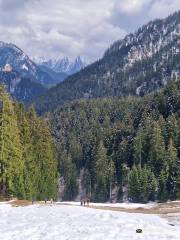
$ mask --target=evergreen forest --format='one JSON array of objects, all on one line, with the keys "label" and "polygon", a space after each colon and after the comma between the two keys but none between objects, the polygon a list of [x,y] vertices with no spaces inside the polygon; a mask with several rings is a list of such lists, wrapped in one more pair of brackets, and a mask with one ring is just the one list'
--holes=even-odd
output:
[{"label": "evergreen forest", "polygon": [[28,111],[26,111],[23,105],[18,103],[13,102],[2,86],[0,86],[0,196],[5,197],[16,197],[20,199],[40,199],[56,197],[57,195],[57,182],[58,178],[57,167],[57,157],[55,148],[49,127],[47,122],[41,118],[38,117],[33,107],[30,107]]},{"label": "evergreen forest", "polygon": [[170,81],[167,86],[156,92],[143,97],[109,98],[90,100],[81,100],[67,104],[58,108],[55,112],[51,113],[49,117],[52,130],[58,152],[58,168],[65,187],[62,199],[67,200],[74,200],[79,191],[78,180],[79,178],[86,195],[90,196],[92,201],[103,202],[109,200],[114,200],[121,201],[127,199],[134,202],[145,202],[157,200],[159,201],[174,200],[180,198],[180,81]]}]

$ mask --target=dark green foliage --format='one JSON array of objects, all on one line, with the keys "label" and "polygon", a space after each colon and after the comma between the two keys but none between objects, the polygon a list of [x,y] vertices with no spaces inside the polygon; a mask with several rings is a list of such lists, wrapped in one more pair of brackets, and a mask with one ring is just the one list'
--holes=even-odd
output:
[{"label": "dark green foliage", "polygon": [[166,170],[164,169],[162,169],[160,173],[160,175],[158,179],[158,187],[159,189],[158,194],[158,198],[160,201],[164,201],[167,200],[168,196],[167,186],[167,182],[168,174]]},{"label": "dark green foliage", "polygon": [[[109,98],[75,102],[61,107],[50,115],[50,123],[59,153],[59,165],[62,166],[62,158],[64,164],[69,163],[69,155],[71,159],[70,169],[74,171],[73,176],[80,174],[83,169],[85,173],[83,180],[83,185],[94,201],[104,201],[110,199],[110,188],[118,187],[119,193],[119,199],[122,199],[123,191],[124,187],[128,187],[129,182],[128,179],[129,171],[131,176],[131,188],[129,197],[134,201],[139,201],[144,202],[157,199],[162,200],[178,198],[180,193],[180,136],[180,122],[179,118],[180,100],[180,81],[175,82],[171,81],[165,88],[160,91],[142,98],[129,97],[125,98]],[[60,167],[61,176],[63,176],[63,172]],[[73,184],[76,188],[75,180],[73,180]],[[173,100],[169,97],[173,95]],[[110,171],[110,168],[115,170]],[[67,192],[70,189],[66,188]]]},{"label": "dark green foliage", "polygon": [[151,139],[149,143],[150,144],[149,157],[149,162],[148,162],[153,168],[153,172],[155,173],[156,177],[158,177],[161,171],[162,168],[163,170],[165,163],[165,154],[166,156],[165,148],[165,144],[163,139],[162,132],[160,127],[159,122],[154,122],[152,128]]},{"label": "dark green foliage", "polygon": [[177,149],[174,147],[172,139],[170,139],[170,140],[167,151],[166,157],[166,161],[168,173],[167,180],[167,185],[168,197],[173,200],[177,198],[178,196],[179,189],[177,181],[178,176],[179,178],[180,169],[180,165],[178,159],[177,153]]},{"label": "dark green foliage", "polygon": [[73,163],[71,155],[63,154],[65,155],[61,155],[62,162],[61,163],[61,171],[63,175],[64,179],[65,186],[63,200],[73,200],[76,196],[78,192],[77,178],[77,174],[76,165]]},{"label": "dark green foliage", "polygon": [[134,166],[130,174],[129,185],[129,198],[134,202],[147,202],[150,200],[155,200],[157,188],[157,184],[156,179],[153,172],[145,166],[144,168]]},{"label": "dark green foliage", "polygon": [[1,122],[0,133],[1,138],[0,143],[0,188],[0,194],[7,195],[12,195],[16,197],[30,199],[35,196],[38,199],[42,199],[45,197],[56,197],[57,191],[57,165],[54,145],[48,125],[44,120],[37,117],[33,107],[27,113],[22,104],[18,105],[14,104],[1,86],[0,89],[0,102],[1,100],[0,118]]},{"label": "dark green foliage", "polygon": [[94,198],[98,201],[101,202],[106,201],[108,198],[108,163],[109,161],[107,155],[107,151],[103,145],[103,142],[101,141],[97,148],[95,155],[95,159],[96,163],[95,167],[96,175],[95,194]]},{"label": "dark green foliage", "polygon": [[17,124],[17,118],[15,114],[13,103],[9,100],[9,96],[5,93],[3,88],[4,87],[0,86],[0,99],[1,103],[0,116],[1,125],[0,132],[1,137],[0,146],[0,177],[1,193],[7,193],[10,195],[15,195],[19,197],[24,197],[23,173],[24,165],[22,154],[22,146],[20,141],[19,130]]}]

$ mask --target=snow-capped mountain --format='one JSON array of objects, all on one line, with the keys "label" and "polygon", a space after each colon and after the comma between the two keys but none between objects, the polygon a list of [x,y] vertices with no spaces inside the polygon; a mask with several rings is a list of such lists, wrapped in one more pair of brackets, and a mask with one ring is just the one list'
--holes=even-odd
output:
[{"label": "snow-capped mountain", "polygon": [[13,69],[11,70],[17,71],[20,75],[20,76],[28,78],[36,82],[47,85],[52,85],[62,81],[68,76],[64,74],[58,75],[52,71],[53,70],[49,71],[47,69],[43,69],[40,67],[33,61],[19,48],[16,45],[9,43],[0,42],[0,68],[2,69],[7,65],[8,65]]},{"label": "snow-capped mountain", "polygon": [[[68,77],[66,81],[57,85],[57,86],[50,90],[43,96],[39,100],[41,108],[41,113],[44,106],[44,111],[47,111],[47,105],[54,109],[60,104],[63,104],[64,102],[82,98],[112,97],[117,96],[138,95],[142,96],[158,89],[166,84],[168,80],[173,79],[177,80],[180,76],[180,11],[178,11],[164,19],[157,19],[139,28],[137,32],[128,35],[123,39],[118,41],[111,45],[109,49],[104,54],[103,58],[88,66],[76,74]],[[56,95],[56,100],[52,98]]]},{"label": "snow-capped mountain", "polygon": [[75,60],[71,60],[67,57],[65,57],[61,59],[50,59],[48,60],[40,59],[36,61],[38,65],[43,66],[44,66],[48,67],[56,72],[62,72],[68,74],[66,75],[71,75],[83,69],[86,65],[85,61],[80,57],[78,56]]},{"label": "snow-capped mountain", "polygon": [[0,42],[0,83],[4,84],[6,88],[11,94],[14,97],[18,100],[27,103],[31,102],[34,98],[41,94],[46,90],[45,85],[54,85],[62,81],[67,78],[67,74],[63,73],[58,73],[48,68],[44,68],[39,66],[33,61],[19,48],[15,45],[10,43]]},{"label": "snow-capped mountain", "polygon": [[38,69],[35,63],[32,61],[30,59],[21,49],[14,45],[10,43],[8,43],[0,42],[0,67],[2,68],[7,64],[9,64],[13,69],[17,71],[23,75],[28,75],[33,77],[36,78],[36,76]]}]

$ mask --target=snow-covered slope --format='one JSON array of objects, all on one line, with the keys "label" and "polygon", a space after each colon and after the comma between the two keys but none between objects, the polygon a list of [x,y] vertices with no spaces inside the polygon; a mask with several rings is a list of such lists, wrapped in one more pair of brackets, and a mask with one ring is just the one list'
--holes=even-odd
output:
[{"label": "snow-covered slope", "polygon": [[[127,240],[131,239],[136,240],[179,240],[180,232],[180,226],[174,226],[169,225],[167,220],[154,215],[132,214],[127,213],[106,211],[84,208],[85,207],[69,206],[49,206],[35,205],[27,207],[20,207],[14,208],[9,205],[1,204],[0,207],[0,239],[3,240],[75,240],[100,240],[104,239],[111,240]],[[141,228],[144,232],[140,234],[136,233],[136,228]]]}]

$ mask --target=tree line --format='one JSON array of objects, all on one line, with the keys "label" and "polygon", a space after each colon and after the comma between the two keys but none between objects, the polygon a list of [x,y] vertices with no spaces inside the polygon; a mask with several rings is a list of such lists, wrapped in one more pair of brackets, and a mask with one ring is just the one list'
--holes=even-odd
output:
[{"label": "tree line", "polygon": [[70,200],[74,199],[78,192],[78,186],[77,181],[83,169],[83,176],[82,183],[87,195],[91,195],[91,200],[96,201],[106,201],[110,199],[116,189],[118,200],[122,200],[125,196],[130,200],[136,202],[145,202],[152,200],[166,201],[168,199],[176,199],[180,197],[180,108],[180,82],[173,81],[161,90],[157,92],[144,97],[108,98],[92,100],[82,100],[67,104],[59,108],[50,115],[50,121],[58,152],[58,169],[65,182],[65,187],[63,199]]},{"label": "tree line", "polygon": [[0,86],[0,196],[7,197],[13,196],[22,199],[33,199],[31,198],[41,199],[51,197],[56,197],[57,193],[57,182],[58,178],[57,167],[57,158],[54,144],[49,127],[46,121],[38,117],[33,107],[30,107],[28,111],[26,111],[23,105],[13,102],[2,86]]}]

